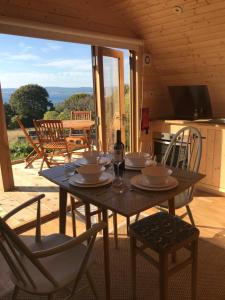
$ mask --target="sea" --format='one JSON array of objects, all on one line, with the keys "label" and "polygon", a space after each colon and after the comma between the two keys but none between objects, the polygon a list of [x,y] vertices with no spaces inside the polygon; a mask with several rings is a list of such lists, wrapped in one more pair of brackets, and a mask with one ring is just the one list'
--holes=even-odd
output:
[{"label": "sea", "polygon": [[[49,99],[51,100],[53,104],[56,104],[63,101],[69,97],[74,94],[78,94],[82,93],[91,94],[93,93],[93,88],[91,87],[75,87],[77,88],[69,87],[45,87],[49,95]],[[16,88],[2,88],[2,92],[3,102],[5,103],[9,102],[10,97],[12,93],[16,91]]]}]

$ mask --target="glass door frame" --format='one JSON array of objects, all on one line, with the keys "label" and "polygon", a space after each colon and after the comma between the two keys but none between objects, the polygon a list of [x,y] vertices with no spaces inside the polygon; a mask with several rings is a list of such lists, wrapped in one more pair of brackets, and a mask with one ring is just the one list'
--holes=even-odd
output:
[{"label": "glass door frame", "polygon": [[119,90],[120,106],[120,110],[121,130],[122,140],[125,140],[125,129],[124,122],[125,114],[124,91],[124,63],[123,52],[121,51],[109,48],[103,47],[92,46],[93,75],[94,85],[94,90],[96,97],[96,108],[95,106],[97,116],[96,120],[97,130],[97,138],[101,143],[104,151],[108,150],[107,149],[106,133],[105,129],[104,124],[106,124],[105,115],[105,101],[103,101],[105,96],[104,91],[104,83],[103,60],[104,56],[118,59],[119,81]]}]

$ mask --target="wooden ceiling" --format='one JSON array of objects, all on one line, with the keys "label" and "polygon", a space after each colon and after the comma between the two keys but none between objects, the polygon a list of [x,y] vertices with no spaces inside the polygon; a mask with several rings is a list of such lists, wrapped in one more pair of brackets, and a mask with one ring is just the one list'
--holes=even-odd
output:
[{"label": "wooden ceiling", "polygon": [[145,51],[152,54],[152,66],[144,71],[144,93],[145,105],[149,105],[152,113],[152,117],[158,117],[173,114],[167,92],[167,85],[208,84],[215,116],[225,115],[225,40],[225,18],[225,0],[219,0],[102,0],[69,0],[65,1],[57,0],[0,0],[0,15],[66,26],[73,28],[95,31],[110,34],[114,34],[129,37],[136,37],[143,38],[145,42]]},{"label": "wooden ceiling", "polygon": [[83,30],[89,30],[103,33],[119,35],[129,37],[135,37],[135,34],[118,18],[102,5],[102,1],[98,0],[93,1],[89,0],[81,1],[83,0],[64,0],[66,1],[58,0],[0,0],[0,16],[5,16],[51,24]]},{"label": "wooden ceiling", "polygon": [[[138,36],[144,39],[146,48],[152,55],[154,66],[160,79],[164,86],[171,85],[208,84],[215,116],[225,116],[225,32],[225,0],[121,0],[108,0],[107,3],[108,8],[123,19]],[[154,92],[159,93],[157,90]]]}]

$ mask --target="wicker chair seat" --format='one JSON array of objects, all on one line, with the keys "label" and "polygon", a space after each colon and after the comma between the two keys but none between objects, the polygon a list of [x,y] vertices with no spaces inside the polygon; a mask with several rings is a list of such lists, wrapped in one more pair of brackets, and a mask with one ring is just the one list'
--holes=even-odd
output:
[{"label": "wicker chair seat", "polygon": [[44,149],[53,149],[55,150],[60,149],[58,150],[66,149],[68,146],[68,150],[72,150],[76,148],[76,145],[73,143],[65,143],[65,141],[63,142],[52,142],[44,143],[43,146]]},{"label": "wicker chair seat", "polygon": [[131,225],[130,226],[130,233],[135,236],[136,239],[139,240],[147,245],[152,249],[158,252],[162,252],[167,251],[173,247],[194,236],[199,234],[199,230],[188,223],[184,221],[180,218],[169,214],[164,212],[160,212],[145,218]]}]

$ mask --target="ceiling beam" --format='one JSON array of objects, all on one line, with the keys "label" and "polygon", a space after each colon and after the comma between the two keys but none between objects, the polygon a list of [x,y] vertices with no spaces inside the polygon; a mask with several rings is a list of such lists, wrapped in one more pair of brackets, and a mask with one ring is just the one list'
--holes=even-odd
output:
[{"label": "ceiling beam", "polygon": [[107,34],[99,32],[82,30],[51,24],[31,21],[29,20],[0,16],[0,32],[4,33],[43,38],[75,42],[88,44],[95,45],[113,47],[125,48],[131,50],[137,50],[139,47],[144,45],[143,39],[131,38],[120,36]]}]

